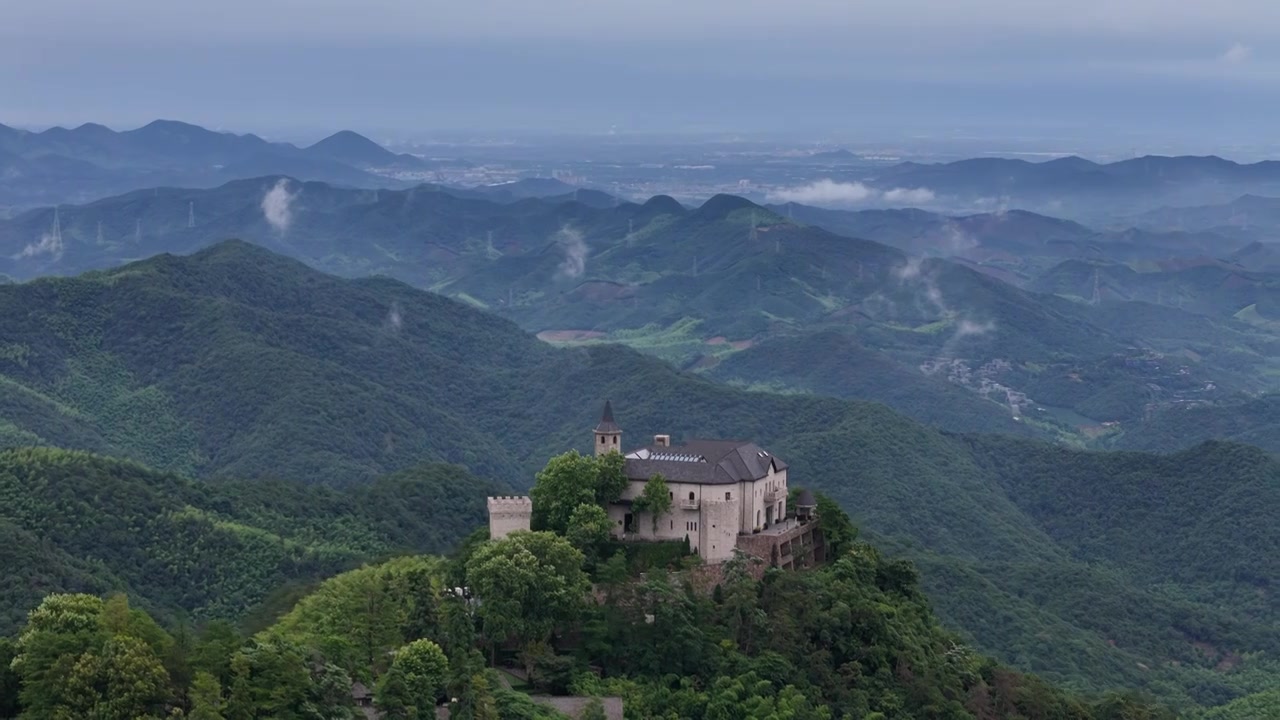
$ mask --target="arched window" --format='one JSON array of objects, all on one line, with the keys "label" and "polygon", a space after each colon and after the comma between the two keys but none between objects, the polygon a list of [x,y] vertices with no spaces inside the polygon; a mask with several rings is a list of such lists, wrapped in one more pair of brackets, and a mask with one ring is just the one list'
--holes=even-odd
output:
[{"label": "arched window", "polygon": [[690,490],[688,498],[690,502],[694,501],[695,499],[695,494],[692,490],[691,492]]}]

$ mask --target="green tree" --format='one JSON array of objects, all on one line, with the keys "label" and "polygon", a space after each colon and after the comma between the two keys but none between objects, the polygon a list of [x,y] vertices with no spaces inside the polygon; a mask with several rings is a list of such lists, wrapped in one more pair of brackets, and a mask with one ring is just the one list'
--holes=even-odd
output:
[{"label": "green tree", "polygon": [[633,510],[650,513],[653,531],[656,532],[659,520],[664,515],[670,512],[673,503],[670,490],[664,476],[660,474],[655,474],[646,482],[640,495],[633,504]]},{"label": "green tree", "polygon": [[613,523],[603,507],[593,504],[581,504],[574,511],[570,519],[565,536],[567,540],[594,561],[598,556],[599,548],[609,542],[612,536]]},{"label": "green tree", "polygon": [[66,704],[73,671],[80,657],[98,652],[108,639],[101,622],[103,604],[100,598],[83,594],[50,594],[28,616],[28,621],[16,643],[16,654],[11,666],[21,679],[20,701],[26,716],[34,718],[53,718]]},{"label": "green tree", "polygon": [[534,485],[530,492],[533,505],[532,526],[535,530],[549,530],[563,535],[569,526],[572,515],[579,505],[596,503],[596,486],[597,464],[594,457],[581,455],[575,450],[551,458],[543,469],[537,473]]},{"label": "green tree", "polygon": [[544,469],[537,473],[534,486],[530,493],[533,503],[532,527],[536,530],[550,530],[563,535],[570,527],[573,514],[579,506],[593,504],[603,508],[620,497],[628,483],[624,470],[625,461],[621,454],[612,451],[601,456],[584,456],[573,450],[550,459]]},{"label": "green tree", "polygon": [[449,677],[449,664],[444,653],[438,645],[430,640],[420,639],[412,642],[398,650],[388,672],[381,678],[376,693],[376,703],[388,718],[403,718],[407,720],[426,720],[434,717],[434,709]]},{"label": "green tree", "polygon": [[105,643],[101,650],[90,650],[75,656],[63,656],[63,662],[70,662],[70,668],[54,706],[53,717],[82,717],[106,720],[132,720],[136,718],[157,716],[169,694],[169,678],[162,665],[149,645],[137,638],[124,635],[117,635]]},{"label": "green tree", "polygon": [[524,644],[546,640],[557,623],[573,620],[583,606],[589,583],[582,569],[584,555],[562,537],[549,532],[517,532],[500,541],[492,541],[476,551],[467,565],[468,585],[480,601],[478,612],[485,635],[493,644],[515,635]]},{"label": "green tree", "polygon": [[818,525],[822,532],[825,545],[825,550],[828,560],[833,561],[841,556],[852,547],[859,533],[847,514],[836,502],[823,493],[814,492],[818,517]]},{"label": "green tree", "polygon": [[278,636],[266,636],[249,643],[234,655],[231,662],[232,680],[225,714],[229,720],[251,720],[255,718],[268,717],[278,720],[303,720],[318,706],[314,683],[309,667],[314,662],[302,648]]},{"label": "green tree", "polygon": [[618,500],[627,486],[628,482],[625,473],[625,460],[619,452],[611,451],[595,458],[596,467],[595,490],[596,502],[603,507]]},{"label": "green tree", "polygon": [[11,665],[17,654],[17,650],[14,642],[8,638],[0,637],[0,718],[12,718],[17,716],[20,708],[19,698],[20,684],[20,677]]},{"label": "green tree", "polygon": [[189,693],[191,709],[187,716],[188,720],[226,720],[223,713],[226,707],[226,703],[223,698],[221,685],[215,676],[207,672],[199,671],[194,676]]},{"label": "green tree", "polygon": [[439,604],[438,592],[431,571],[424,566],[407,571],[402,582],[411,601],[404,627],[401,634],[405,640],[414,640],[422,638],[433,638],[439,635],[440,629]]},{"label": "green tree", "polygon": [[208,623],[201,632],[190,654],[189,661],[192,669],[198,673],[202,671],[211,675],[224,687],[231,683],[231,658],[240,648],[244,641],[233,625],[227,621],[215,620]]}]

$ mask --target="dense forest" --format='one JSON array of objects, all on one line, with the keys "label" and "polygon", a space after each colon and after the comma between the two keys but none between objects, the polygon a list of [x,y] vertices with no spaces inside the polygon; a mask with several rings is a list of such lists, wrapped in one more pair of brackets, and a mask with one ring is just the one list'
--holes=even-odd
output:
[{"label": "dense forest", "polygon": [[0,634],[13,630],[44,594],[54,592],[127,593],[138,606],[169,623],[241,618],[249,611],[274,600],[272,593],[305,586],[365,561],[405,551],[436,552],[447,550],[484,519],[484,496],[503,489],[456,466],[425,465],[380,478],[367,485],[335,490],[288,481],[225,481],[198,483],[132,463],[64,450],[22,449],[0,452],[0,566]]},{"label": "dense forest", "polygon": [[[121,457],[158,469],[102,472],[120,487],[121,504],[97,511],[70,503],[95,494],[98,470],[58,471],[59,463],[15,449],[5,484],[29,498],[0,513],[0,531],[20,573],[46,576],[6,583],[5,620],[11,628],[41,594],[55,590],[122,591],[163,621],[231,615],[273,599],[258,577],[295,586],[389,551],[443,551],[483,516],[482,496],[496,488],[526,489],[549,456],[587,443],[603,399],[612,398],[628,445],[648,436],[750,438],[786,459],[797,482],[831,495],[886,554],[915,561],[939,619],[979,651],[1082,693],[1099,693],[1118,686],[1143,689],[1180,707],[1223,705],[1271,686],[1276,608],[1250,563],[1277,547],[1273,494],[1279,477],[1274,459],[1237,445],[1203,444],[1170,459],[1141,453],[1095,454],[1027,440],[944,434],[876,404],[810,395],[753,392],[713,383],[626,348],[608,345],[556,349],[481,310],[386,279],[342,281],[244,243],[226,243],[189,257],[162,256],[111,271],[0,287],[0,440],[9,447],[56,446]],[[217,541],[302,549],[248,554],[246,569],[222,580],[186,574],[194,588],[148,583],[201,565],[197,554],[154,576],[138,558],[177,552],[172,518],[216,530]],[[132,529],[136,505],[171,514],[149,520],[144,534],[117,529],[122,557],[113,565],[79,524]],[[430,491],[361,495],[426,461],[467,468],[425,470]],[[1197,522],[1153,510],[1150,491],[1168,474],[1188,493],[1170,498]],[[1237,522],[1249,529],[1248,551],[1230,555]],[[1195,562],[1148,550],[1146,543],[1163,544]],[[200,493],[219,492],[229,499],[220,507]],[[69,477],[51,486],[40,477]]]},{"label": "dense forest", "polygon": [[[603,705],[589,697],[621,696],[628,718],[669,718],[673,720],[860,720],[1018,718],[1029,720],[1157,720],[1173,714],[1137,696],[1114,694],[1092,700],[1074,696],[987,659],[938,626],[908,562],[883,559],[875,547],[859,541],[847,517],[825,500],[822,522],[835,559],[819,569],[791,573],[757,566],[743,555],[723,567],[710,588],[693,557],[637,574],[621,552],[592,564],[575,544],[553,531],[522,532],[491,542],[481,532],[449,557],[407,556],[334,576],[301,599],[276,623],[249,636],[220,620],[169,632],[121,595],[51,594],[34,607],[17,637],[0,644],[0,717],[134,720],[138,718],[263,719],[291,720],[359,717],[362,687],[371,688],[372,706],[388,720],[425,720],[445,706],[448,717],[478,720],[551,720],[564,717],[529,694],[576,695],[588,700],[580,718],[603,718]],[[453,591],[454,582],[470,589],[465,598]]]}]

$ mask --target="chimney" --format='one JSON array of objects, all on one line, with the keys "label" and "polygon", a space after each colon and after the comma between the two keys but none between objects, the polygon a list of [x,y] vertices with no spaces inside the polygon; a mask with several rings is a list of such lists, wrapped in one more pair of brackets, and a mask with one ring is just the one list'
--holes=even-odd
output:
[{"label": "chimney", "polygon": [[654,445],[661,447],[670,447],[671,443],[671,437],[667,434],[654,435]]}]

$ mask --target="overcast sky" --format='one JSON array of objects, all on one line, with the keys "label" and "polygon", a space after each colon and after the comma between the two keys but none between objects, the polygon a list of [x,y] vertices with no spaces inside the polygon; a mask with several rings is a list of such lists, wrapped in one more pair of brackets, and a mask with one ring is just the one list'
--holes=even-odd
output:
[{"label": "overcast sky", "polygon": [[987,128],[1004,132],[1133,135],[1146,132],[1210,142],[1267,139],[1280,92],[1280,2],[1269,0],[435,0],[0,0],[0,122],[23,125],[74,124],[92,120],[123,128],[163,116],[238,130],[336,129],[415,133],[441,128],[588,131],[788,131],[796,134],[924,132]]}]

